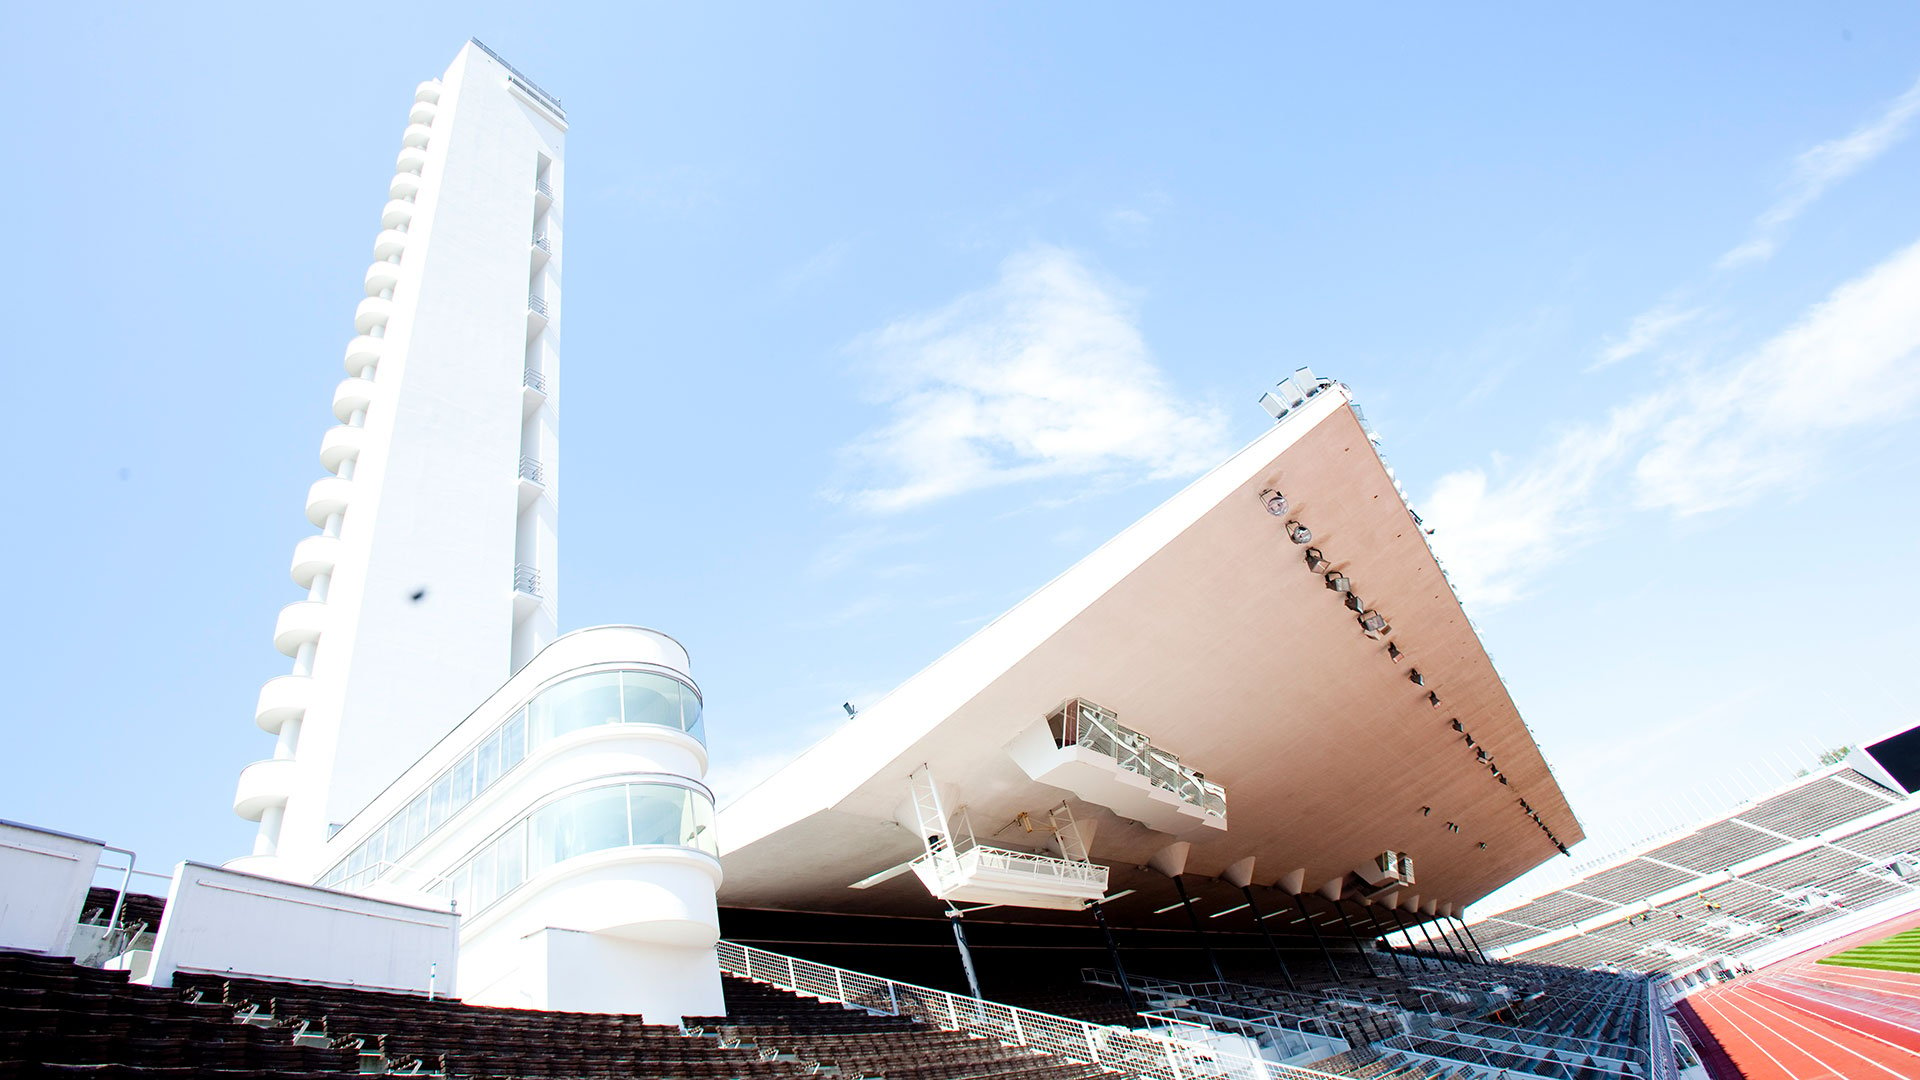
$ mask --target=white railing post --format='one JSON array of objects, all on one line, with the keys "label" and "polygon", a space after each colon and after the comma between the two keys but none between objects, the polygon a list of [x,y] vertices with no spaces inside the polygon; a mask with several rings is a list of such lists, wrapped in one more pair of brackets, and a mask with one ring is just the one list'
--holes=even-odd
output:
[{"label": "white railing post", "polygon": [[797,990],[799,987],[795,973],[794,960],[792,957],[785,957],[788,976],[787,988]]},{"label": "white railing post", "polygon": [[893,1015],[900,1015],[901,1012],[897,990],[898,984],[889,979],[887,982]]},{"label": "white railing post", "polygon": [[1020,1019],[1019,1014],[1020,1010],[1016,1008],[1010,1008],[1009,1013],[1013,1029],[1013,1033],[1017,1042],[1022,1045],[1028,1045]]},{"label": "white railing post", "polygon": [[958,1013],[955,996],[950,993],[944,994],[949,1014],[949,1027],[954,1030],[961,1030],[958,1018]]},{"label": "white railing post", "polygon": [[843,970],[835,966],[834,973],[836,992],[839,1000],[843,1003],[848,1002],[843,975]]}]

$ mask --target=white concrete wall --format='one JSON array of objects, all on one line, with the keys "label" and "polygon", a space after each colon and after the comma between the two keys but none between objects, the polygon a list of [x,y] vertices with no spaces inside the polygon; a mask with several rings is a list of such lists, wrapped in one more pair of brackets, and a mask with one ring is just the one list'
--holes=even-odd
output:
[{"label": "white concrete wall", "polygon": [[0,948],[59,956],[70,956],[74,930],[103,849],[102,842],[0,820]]},{"label": "white concrete wall", "polygon": [[[520,387],[528,354],[527,309],[535,212],[534,180],[543,154],[556,195],[548,228],[557,241],[565,127],[509,87],[504,66],[469,44],[446,72],[378,371],[376,402],[366,411],[365,448],[354,466],[352,502],[341,523],[342,552],[328,592],[329,622],[314,657],[314,695],[302,728],[276,862],[258,867],[284,877],[310,879],[318,870],[330,824],[345,822],[500,686],[513,671],[515,637],[512,580],[521,545],[517,474],[525,423]],[[528,510],[537,525],[530,561],[539,567],[545,601],[533,618],[535,648],[553,638],[556,562],[557,397],[535,419],[549,494]],[[542,274],[552,311],[541,361],[551,391],[558,388],[558,248]]]},{"label": "white concrete wall", "polygon": [[458,982],[458,917],[450,913],[295,884],[184,861],[176,869],[147,982],[168,987],[177,971],[219,974],[425,994],[432,985],[443,994]]}]

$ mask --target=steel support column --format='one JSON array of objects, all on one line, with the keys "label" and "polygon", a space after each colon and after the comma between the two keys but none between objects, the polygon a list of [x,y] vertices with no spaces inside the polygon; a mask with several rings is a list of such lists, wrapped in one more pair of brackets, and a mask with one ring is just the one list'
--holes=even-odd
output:
[{"label": "steel support column", "polygon": [[1326,944],[1324,939],[1305,904],[1303,895],[1295,893],[1293,897],[1297,907],[1311,932],[1329,970],[1336,982],[1344,983],[1344,978],[1340,973]]},{"label": "steel support column", "polygon": [[1194,910],[1191,899],[1184,885],[1183,875],[1175,875],[1171,878],[1175,884],[1193,930],[1218,981],[1227,981],[1216,956]]},{"label": "steel support column", "polygon": [[1107,950],[1123,995],[1129,1009],[1137,1013],[1139,1009],[1119,952],[1117,941],[1104,915],[1103,909],[1099,901],[1089,901],[1087,907],[1102,932]]},{"label": "steel support column", "polygon": [[1250,887],[1245,885],[1241,887],[1249,909],[1253,916],[1255,924],[1260,930],[1269,950],[1273,957],[1290,990],[1299,990],[1286,963],[1265,923]]},{"label": "steel support column", "polygon": [[1345,912],[1343,902],[1337,899],[1333,903],[1336,912],[1347,931],[1356,951],[1363,961],[1370,976],[1377,976],[1378,973],[1360,940]]},{"label": "steel support column", "polygon": [[977,999],[984,999],[959,912],[949,911],[949,918],[965,974],[972,996]]},{"label": "steel support column", "polygon": [[1490,965],[1494,963],[1486,954],[1484,948],[1479,946],[1477,940],[1472,933],[1469,925],[1462,920],[1461,927],[1468,940],[1479,954],[1483,963]]}]

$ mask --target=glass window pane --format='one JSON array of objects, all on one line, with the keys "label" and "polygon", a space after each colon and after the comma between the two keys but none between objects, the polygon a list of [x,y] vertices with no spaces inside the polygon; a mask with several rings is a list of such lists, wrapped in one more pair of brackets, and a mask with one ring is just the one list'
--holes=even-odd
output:
[{"label": "glass window pane", "polygon": [[681,845],[683,833],[682,820],[688,791],[675,785],[630,785],[631,815],[633,844]]},{"label": "glass window pane", "polygon": [[516,765],[525,757],[527,746],[527,709],[521,709],[503,728],[501,734],[501,768],[502,774]]},{"label": "glass window pane", "polygon": [[495,880],[497,861],[494,845],[489,845],[477,854],[470,864],[472,896],[468,912],[476,912],[491,904],[497,895],[497,884]]},{"label": "glass window pane", "polygon": [[472,753],[462,757],[454,766],[450,773],[452,788],[449,816],[463,807],[472,799],[474,792],[474,779],[475,763]]},{"label": "glass window pane", "polygon": [[683,820],[684,831],[682,842],[683,846],[694,847],[718,858],[717,839],[715,835],[715,812],[712,802],[705,796],[696,792],[688,792],[687,812]]},{"label": "glass window pane", "polygon": [[411,801],[405,811],[406,825],[406,838],[405,847],[409,850],[421,842],[426,833],[428,813],[428,796],[424,792]]},{"label": "glass window pane", "polygon": [[438,828],[448,815],[450,805],[452,781],[450,776],[443,776],[435,782],[429,792],[429,809],[427,827],[429,833]]},{"label": "glass window pane", "polygon": [[682,728],[704,744],[705,740],[702,712],[702,704],[698,695],[689,688],[681,687]]},{"label": "glass window pane", "polygon": [[485,790],[500,773],[499,763],[500,745],[502,736],[501,732],[497,731],[482,743],[476,755],[475,768],[475,793]]},{"label": "glass window pane", "polygon": [[461,866],[452,876],[452,898],[458,905],[459,910],[463,912],[472,910],[471,905],[471,875],[469,866]]},{"label": "glass window pane", "polygon": [[558,684],[541,693],[530,706],[533,719],[534,745],[587,727],[620,722],[621,710],[619,673],[609,672],[576,677]]},{"label": "glass window pane", "polygon": [[525,879],[525,854],[527,830],[526,822],[522,821],[514,826],[504,835],[499,843],[499,867],[500,889],[502,895],[518,887]]},{"label": "glass window pane", "polygon": [[586,791],[569,797],[542,809],[532,816],[535,834],[532,871],[537,872],[546,866],[582,854],[627,844],[628,818],[625,794],[621,786]]},{"label": "glass window pane", "polygon": [[639,672],[622,673],[625,722],[651,724],[682,729],[680,698],[681,683],[661,675]]}]

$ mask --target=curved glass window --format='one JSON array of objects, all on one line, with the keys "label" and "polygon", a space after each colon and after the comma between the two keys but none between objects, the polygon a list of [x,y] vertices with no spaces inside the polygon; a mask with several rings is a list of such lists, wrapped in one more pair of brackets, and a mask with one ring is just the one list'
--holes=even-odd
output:
[{"label": "curved glass window", "polygon": [[653,671],[615,670],[580,675],[551,684],[432,781],[417,797],[319,879],[322,887],[359,888],[383,876],[393,864],[544,743],[582,729],[617,724],[649,724],[684,731],[705,744],[700,696],[692,687],[670,676]]},{"label": "curved glass window", "polygon": [[706,791],[667,782],[637,782],[594,788],[568,795],[536,810],[481,847],[426,891],[455,902],[460,912],[476,913],[541,871],[575,856],[627,846],[669,846],[695,849],[717,857],[712,798]]}]

